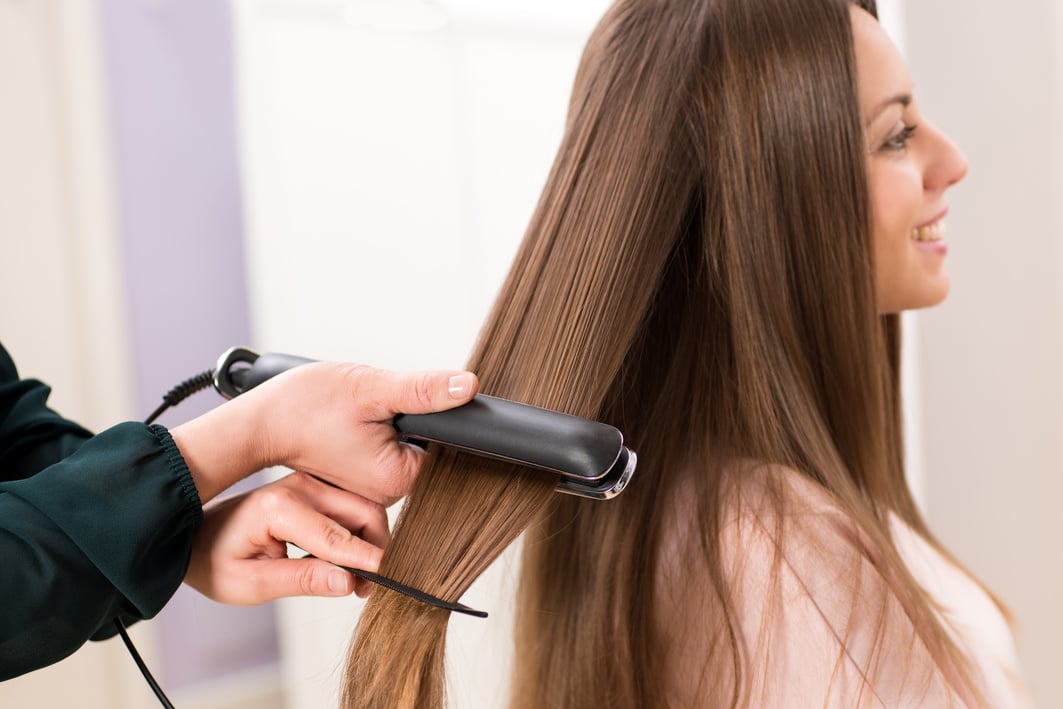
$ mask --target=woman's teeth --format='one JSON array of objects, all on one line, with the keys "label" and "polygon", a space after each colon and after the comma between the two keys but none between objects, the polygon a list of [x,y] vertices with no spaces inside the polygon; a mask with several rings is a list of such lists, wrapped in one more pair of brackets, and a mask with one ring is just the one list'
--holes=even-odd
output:
[{"label": "woman's teeth", "polygon": [[943,238],[946,232],[945,220],[940,220],[932,224],[912,229],[912,238],[917,241],[924,242],[937,241]]}]

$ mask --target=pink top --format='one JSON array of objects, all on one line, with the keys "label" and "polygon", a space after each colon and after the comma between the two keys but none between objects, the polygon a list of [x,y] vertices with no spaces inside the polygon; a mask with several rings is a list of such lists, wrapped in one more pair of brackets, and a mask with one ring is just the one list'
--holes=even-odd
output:
[{"label": "pink top", "polygon": [[[966,706],[915,634],[912,622],[887,584],[852,522],[822,488],[791,470],[760,465],[743,475],[727,507],[722,540],[726,579],[734,590],[744,667],[750,681],[746,707],[921,707]],[[983,693],[991,707],[1029,707],[1032,702],[1022,681],[1011,632],[1002,614],[982,588],[896,517],[891,527],[897,549],[913,576],[939,605],[939,618],[980,676]],[[658,580],[662,629],[669,639],[667,665],[671,670],[671,707],[705,706],[709,688],[721,685],[705,663],[713,618],[719,618],[718,603],[693,580],[706,575],[693,524],[692,494],[679,490],[674,500],[679,509],[666,532]],[[786,512],[778,516],[766,495],[768,475],[783,483]],[[879,638],[874,637],[880,616],[884,620]],[[781,523],[787,527],[784,535],[777,532]]]}]

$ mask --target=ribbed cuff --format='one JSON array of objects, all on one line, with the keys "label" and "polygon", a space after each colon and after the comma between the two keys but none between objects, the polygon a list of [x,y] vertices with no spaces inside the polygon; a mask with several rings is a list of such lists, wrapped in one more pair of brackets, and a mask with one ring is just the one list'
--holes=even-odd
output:
[{"label": "ribbed cuff", "polygon": [[157,439],[163,451],[168,467],[178,481],[188,509],[192,516],[192,527],[193,533],[201,527],[203,520],[203,505],[187,464],[168,430],[164,426],[157,424],[149,425],[149,430]]}]

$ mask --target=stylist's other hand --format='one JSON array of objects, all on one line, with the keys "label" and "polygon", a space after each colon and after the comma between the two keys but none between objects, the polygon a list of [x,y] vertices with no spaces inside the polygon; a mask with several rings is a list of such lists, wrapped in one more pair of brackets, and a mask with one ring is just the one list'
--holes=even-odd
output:
[{"label": "stylist's other hand", "polygon": [[[245,494],[224,500],[204,510],[204,522],[193,543],[191,561],[184,581],[208,598],[230,605],[255,605],[289,596],[345,596],[355,591],[364,596],[371,585],[333,564],[376,572],[389,535],[385,509],[380,505],[299,472]],[[287,558],[286,542],[291,542],[319,558],[303,559]]]},{"label": "stylist's other hand", "polygon": [[469,402],[478,391],[478,380],[473,373],[454,371],[398,373],[360,365],[318,361],[294,368],[270,379],[246,393],[172,430],[173,438],[188,465],[201,499],[204,503],[241,478],[268,466],[279,465],[305,471],[387,507],[409,491],[425,453],[415,446],[400,443],[391,422],[397,413],[417,414],[443,411]]}]

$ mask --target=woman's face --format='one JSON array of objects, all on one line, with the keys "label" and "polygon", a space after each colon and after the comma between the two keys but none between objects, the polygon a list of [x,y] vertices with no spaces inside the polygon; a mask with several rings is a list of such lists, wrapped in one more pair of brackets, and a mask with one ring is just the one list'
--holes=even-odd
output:
[{"label": "woman's face", "polygon": [[864,10],[851,5],[860,98],[868,153],[868,172],[872,214],[872,234],[875,252],[876,294],[879,313],[891,313],[934,305],[946,298],[950,283],[944,264],[947,248],[945,237],[946,191],[967,174],[967,159],[951,141],[922,115],[913,97],[912,84],[903,59],[878,22]]}]

